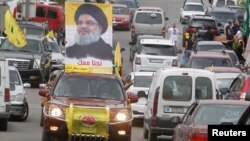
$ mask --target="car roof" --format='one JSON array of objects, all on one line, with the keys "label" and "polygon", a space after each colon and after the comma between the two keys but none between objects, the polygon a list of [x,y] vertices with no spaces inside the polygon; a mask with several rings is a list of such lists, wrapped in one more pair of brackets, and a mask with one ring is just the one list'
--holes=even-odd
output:
[{"label": "car roof", "polygon": [[200,52],[195,52],[191,54],[191,56],[196,57],[201,57],[212,58],[216,57],[217,58],[229,58],[230,59],[229,55],[225,53],[220,52],[216,52],[204,51],[198,51]]},{"label": "car roof", "polygon": [[182,73],[194,72],[199,74],[200,73],[204,73],[205,72],[211,75],[214,75],[214,73],[208,70],[203,69],[189,68],[170,68],[172,69],[166,68],[161,68],[163,69],[158,69],[166,73],[171,72],[184,72]]},{"label": "car roof", "polygon": [[216,73],[241,73],[242,72],[239,68],[233,67],[209,67],[208,70],[209,70]]},{"label": "car roof", "polygon": [[129,74],[136,76],[153,76],[155,72],[132,72]]},{"label": "car roof", "polygon": [[144,39],[142,38],[149,39],[163,39],[163,36],[153,35],[138,35],[139,36],[136,38],[140,39]]},{"label": "car roof", "polygon": [[240,102],[237,100],[221,100],[217,99],[219,100],[197,100],[197,103],[202,104],[212,104],[210,105],[214,104],[218,104],[216,105],[222,104],[223,105],[227,104],[238,105],[249,105],[250,103],[250,101],[240,101]]},{"label": "car roof", "polygon": [[202,5],[203,7],[203,4],[198,2],[186,2],[185,6],[186,5]]},{"label": "car roof", "polygon": [[152,7],[142,6],[144,7],[140,7],[135,10],[138,11],[149,11],[152,12],[150,11],[159,12],[164,12],[164,10],[162,8],[158,7]]},{"label": "car roof", "polygon": [[112,4],[113,7],[121,7],[128,8],[127,5],[123,4]]},{"label": "car roof", "polygon": [[236,12],[231,9],[227,7],[212,7],[214,8],[210,11],[213,12],[221,12],[226,13],[224,12],[230,13],[234,13]]},{"label": "car roof", "polygon": [[196,44],[199,45],[223,45],[224,46],[221,42],[215,41],[200,41]]},{"label": "car roof", "polygon": [[172,40],[164,39],[141,39],[140,42],[142,44],[150,44],[163,45],[167,45],[174,46],[174,42]]},{"label": "car roof", "polygon": [[192,19],[203,19],[210,20],[214,20],[216,19],[212,16],[210,15],[196,15],[198,14],[194,15],[193,14]]}]

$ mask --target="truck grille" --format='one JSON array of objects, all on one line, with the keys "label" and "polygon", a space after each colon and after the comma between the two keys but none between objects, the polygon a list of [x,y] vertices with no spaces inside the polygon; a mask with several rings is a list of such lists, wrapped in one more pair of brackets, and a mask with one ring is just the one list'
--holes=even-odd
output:
[{"label": "truck grille", "polygon": [[70,140],[68,141],[106,141],[106,138],[104,136],[91,134],[74,134],[70,135]]},{"label": "truck grille", "polygon": [[19,70],[28,69],[30,65],[30,61],[28,60],[8,60],[8,64],[9,66],[13,66],[17,68]]}]

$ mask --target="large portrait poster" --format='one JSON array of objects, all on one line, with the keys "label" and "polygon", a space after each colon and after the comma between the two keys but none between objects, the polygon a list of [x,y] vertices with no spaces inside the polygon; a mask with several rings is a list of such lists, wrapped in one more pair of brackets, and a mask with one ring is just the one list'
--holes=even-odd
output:
[{"label": "large portrait poster", "polygon": [[70,72],[77,72],[100,73],[112,73],[113,62],[112,45],[112,8],[111,4],[88,3],[80,2],[65,2],[65,11],[66,17],[65,21],[66,37],[66,44],[65,71]]}]

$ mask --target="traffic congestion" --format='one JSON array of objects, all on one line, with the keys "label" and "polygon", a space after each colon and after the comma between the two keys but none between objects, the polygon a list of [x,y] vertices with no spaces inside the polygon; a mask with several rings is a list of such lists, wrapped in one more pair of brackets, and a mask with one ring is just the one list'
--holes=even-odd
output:
[{"label": "traffic congestion", "polygon": [[[72,0],[64,1],[41,1],[23,11],[25,4],[18,0],[0,2],[0,13],[0,19],[4,19],[0,28],[1,33],[0,42],[0,141],[7,141],[118,141],[163,141],[167,140],[178,141],[192,141],[196,140],[205,141],[209,140],[210,129],[208,125],[249,125],[250,110],[249,75],[250,57],[249,16],[249,0],[142,0],[94,0],[76,1]],[[28,10],[30,14],[25,14]]]}]

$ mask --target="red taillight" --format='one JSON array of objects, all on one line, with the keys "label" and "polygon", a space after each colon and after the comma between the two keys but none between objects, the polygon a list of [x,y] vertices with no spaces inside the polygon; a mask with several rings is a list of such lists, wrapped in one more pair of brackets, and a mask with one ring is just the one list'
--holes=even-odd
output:
[{"label": "red taillight", "polygon": [[206,133],[192,133],[190,140],[191,141],[208,141],[208,138]]},{"label": "red taillight", "polygon": [[156,116],[157,112],[158,105],[159,91],[160,88],[158,87],[156,90],[154,98],[153,105],[152,115],[155,116]]},{"label": "red taillight", "polygon": [[10,102],[10,92],[9,88],[5,88],[4,102]]},{"label": "red taillight", "polygon": [[172,67],[178,67],[178,60],[176,59],[175,58],[172,62]]},{"label": "red taillight", "polygon": [[134,33],[135,32],[135,28],[132,24],[131,26],[131,32]]},{"label": "red taillight", "polygon": [[138,57],[136,57],[135,60],[135,64],[140,65],[141,65],[141,59]]},{"label": "red taillight", "polygon": [[250,79],[248,78],[245,83],[243,87],[241,92],[240,97],[241,100],[245,100],[246,93],[248,89],[250,81]]}]

